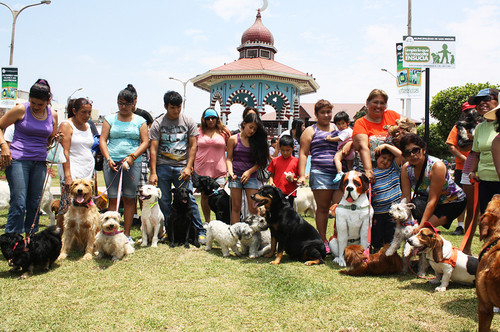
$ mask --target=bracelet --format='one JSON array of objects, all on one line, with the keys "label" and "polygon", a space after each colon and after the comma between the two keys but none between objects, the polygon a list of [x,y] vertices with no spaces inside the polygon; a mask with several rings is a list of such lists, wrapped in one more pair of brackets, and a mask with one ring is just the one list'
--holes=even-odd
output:
[{"label": "bracelet", "polygon": [[9,144],[5,141],[4,141],[0,143],[0,146],[4,144]]},{"label": "bracelet", "polygon": [[113,160],[111,158],[107,158],[106,160],[109,164],[109,161]]},{"label": "bracelet", "polygon": [[133,157],[131,158],[135,161],[137,158],[134,154],[130,154],[127,156]]}]

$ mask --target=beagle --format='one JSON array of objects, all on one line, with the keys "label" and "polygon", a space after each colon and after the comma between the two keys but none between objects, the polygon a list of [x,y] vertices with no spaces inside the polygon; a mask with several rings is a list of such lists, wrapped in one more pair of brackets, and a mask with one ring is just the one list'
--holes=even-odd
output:
[{"label": "beagle", "polygon": [[414,247],[420,252],[425,254],[427,259],[434,270],[436,275],[436,279],[431,280],[431,283],[441,283],[434,291],[441,292],[445,291],[449,284],[450,280],[457,282],[470,284],[474,283],[479,260],[472,256],[467,255],[456,248],[452,247],[452,244],[441,236],[438,230],[433,227],[430,223],[426,222],[419,232],[408,239],[407,242]]}]

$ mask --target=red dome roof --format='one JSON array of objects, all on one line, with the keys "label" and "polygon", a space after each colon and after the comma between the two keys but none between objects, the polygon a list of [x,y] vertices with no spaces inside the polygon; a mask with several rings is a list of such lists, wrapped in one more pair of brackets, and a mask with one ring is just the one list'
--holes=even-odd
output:
[{"label": "red dome roof", "polygon": [[272,34],[263,24],[261,18],[260,9],[257,14],[256,20],[254,24],[244,32],[241,39],[241,43],[244,44],[247,42],[254,42],[258,41],[274,45],[274,39]]}]

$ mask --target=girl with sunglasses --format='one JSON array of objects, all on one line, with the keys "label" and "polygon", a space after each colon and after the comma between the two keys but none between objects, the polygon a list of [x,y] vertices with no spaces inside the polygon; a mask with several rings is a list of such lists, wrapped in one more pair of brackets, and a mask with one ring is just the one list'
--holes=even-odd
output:
[{"label": "girl with sunglasses", "polygon": [[[226,127],[221,121],[217,112],[213,108],[208,108],[203,113],[201,119],[201,124],[199,131],[197,150],[194,165],[194,170],[197,175],[204,176],[209,176],[215,180],[222,186],[224,186],[227,169],[225,153],[227,141],[231,135],[230,131]],[[210,222],[210,208],[208,202],[208,196],[201,192],[201,205],[203,214],[206,222]]]},{"label": "girl with sunglasses", "polygon": [[61,143],[66,161],[65,163],[58,165],[58,173],[60,178],[61,192],[60,208],[58,212],[57,221],[59,227],[63,228],[63,217],[71,201],[69,190],[72,181],[79,178],[88,179],[93,179],[94,163],[94,158],[91,149],[94,142],[93,134],[90,126],[88,122],[90,118],[92,110],[92,102],[85,98],[80,98],[76,99],[71,99],[68,103],[67,107],[68,119],[61,122],[59,130],[63,135]]},{"label": "girl with sunglasses", "polygon": [[[464,210],[466,206],[466,198],[462,189],[454,182],[445,165],[441,160],[427,154],[426,144],[422,138],[415,134],[406,134],[401,140],[400,145],[403,156],[408,161],[402,166],[401,179],[401,184],[402,196],[408,203],[412,199],[411,194],[412,188],[415,192],[415,196],[422,196],[421,210],[418,205],[414,217],[419,222],[420,228],[426,221],[431,223],[435,227],[442,226],[449,229],[453,220],[457,218]],[[418,210],[423,212],[419,215]]]}]

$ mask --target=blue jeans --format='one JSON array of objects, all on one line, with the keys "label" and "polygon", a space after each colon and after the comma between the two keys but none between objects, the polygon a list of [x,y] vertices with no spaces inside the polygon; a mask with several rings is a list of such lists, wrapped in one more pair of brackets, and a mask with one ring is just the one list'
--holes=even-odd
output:
[{"label": "blue jeans", "polygon": [[[168,230],[168,226],[167,224],[170,213],[172,197],[171,190],[172,184],[177,188],[180,186],[186,187],[193,192],[193,187],[191,179],[187,182],[183,184],[183,180],[179,180],[180,175],[184,167],[176,167],[163,164],[157,165],[158,186],[162,192],[162,196],[159,201],[160,208],[165,217],[165,226]],[[193,222],[198,231],[199,235],[205,235],[206,231],[202,224],[199,209],[195,199],[193,195],[190,195],[194,218]]]},{"label": "blue jeans", "polygon": [[45,161],[12,160],[11,166],[7,168],[5,172],[10,189],[10,207],[5,229],[5,233],[29,233],[34,221],[33,233],[38,232],[39,214],[35,217],[42,194],[43,186],[47,169]]}]

